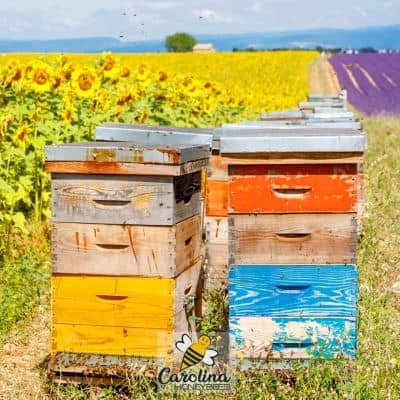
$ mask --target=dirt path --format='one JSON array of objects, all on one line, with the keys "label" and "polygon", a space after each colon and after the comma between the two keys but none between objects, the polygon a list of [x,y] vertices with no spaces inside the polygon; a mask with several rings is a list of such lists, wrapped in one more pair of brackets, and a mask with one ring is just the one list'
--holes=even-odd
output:
[{"label": "dirt path", "polygon": [[322,53],[310,67],[309,75],[310,93],[316,95],[337,95],[340,90],[340,86],[338,81],[334,70],[330,64],[328,60],[328,56]]},{"label": "dirt path", "polygon": [[43,389],[43,380],[41,376],[41,365],[49,352],[50,346],[50,320],[48,307],[43,306],[38,310],[37,315],[32,316],[32,322],[27,324],[24,329],[17,329],[11,333],[8,342],[0,347],[0,400],[42,400],[47,399],[46,395]]}]

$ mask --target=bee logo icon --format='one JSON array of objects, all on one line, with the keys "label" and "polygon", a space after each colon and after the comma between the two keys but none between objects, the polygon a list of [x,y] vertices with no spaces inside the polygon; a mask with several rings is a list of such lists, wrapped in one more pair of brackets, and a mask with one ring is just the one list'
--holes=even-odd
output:
[{"label": "bee logo icon", "polygon": [[181,340],[176,342],[176,348],[184,354],[181,365],[180,370],[181,371],[198,364],[201,362],[209,366],[214,365],[214,359],[218,354],[218,352],[214,350],[208,348],[211,344],[211,339],[206,335],[202,335],[196,343],[193,343],[191,339],[188,334],[183,334]]}]

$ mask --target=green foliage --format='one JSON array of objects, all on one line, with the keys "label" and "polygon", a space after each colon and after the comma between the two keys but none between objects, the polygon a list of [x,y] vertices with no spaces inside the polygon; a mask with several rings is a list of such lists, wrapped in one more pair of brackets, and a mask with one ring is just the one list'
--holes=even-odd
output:
[{"label": "green foliage", "polygon": [[203,332],[209,334],[210,336],[214,336],[221,332],[227,332],[228,306],[228,302],[226,290],[223,289],[207,290],[205,294],[203,301],[207,304],[206,308],[206,312],[203,319],[201,326]]},{"label": "green foliage", "polygon": [[44,298],[48,297],[50,279],[49,246],[49,237],[46,226],[39,226],[22,235],[14,228],[10,234],[9,249],[2,259],[2,267],[0,270],[0,342],[11,327],[17,322],[28,317],[38,305],[44,302]]},{"label": "green foliage", "polygon": [[191,35],[187,33],[176,33],[166,37],[165,46],[168,52],[190,52],[196,44],[196,39]]}]

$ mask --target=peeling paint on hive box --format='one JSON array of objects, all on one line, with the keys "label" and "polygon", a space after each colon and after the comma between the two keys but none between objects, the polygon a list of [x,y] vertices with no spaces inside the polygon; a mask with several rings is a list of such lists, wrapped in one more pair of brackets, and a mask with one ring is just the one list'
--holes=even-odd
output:
[{"label": "peeling paint on hive box", "polygon": [[91,175],[77,174],[54,174],[52,178],[52,222],[69,222],[115,224],[150,225],[172,225],[200,213],[200,188],[201,184],[200,171],[178,177],[124,176]]},{"label": "peeling paint on hive box", "polygon": [[261,358],[286,358],[290,359],[321,358],[328,359],[340,356],[355,357],[356,347],[356,318],[316,318],[256,317],[241,317],[239,318],[230,318],[230,349],[231,359],[236,362],[242,358],[256,359]]},{"label": "peeling paint on hive box", "polygon": [[250,316],[323,316],[347,317],[356,316],[357,288],[357,270],[355,265],[234,265],[229,268],[229,312],[231,317]]},{"label": "peeling paint on hive box", "polygon": [[88,162],[92,161],[99,162],[142,163],[167,164],[182,164],[188,162],[209,158],[209,146],[176,144],[172,145],[149,145],[132,142],[84,142],[82,143],[77,143],[58,145],[46,146],[46,161],[71,161]]},{"label": "peeling paint on hive box", "polygon": [[328,212],[352,212],[356,210],[357,198],[357,164],[332,165],[255,165],[229,166],[229,196],[230,200],[229,213],[275,213]]}]

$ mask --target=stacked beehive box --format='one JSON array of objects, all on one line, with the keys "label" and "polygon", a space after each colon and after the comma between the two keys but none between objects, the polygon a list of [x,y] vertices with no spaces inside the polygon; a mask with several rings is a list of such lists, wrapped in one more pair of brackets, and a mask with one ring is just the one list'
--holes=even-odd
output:
[{"label": "stacked beehive box", "polygon": [[175,143],[206,145],[212,150],[207,168],[203,170],[202,188],[204,192],[204,220],[207,260],[204,284],[206,289],[226,288],[227,276],[228,254],[227,219],[227,190],[228,182],[227,166],[223,164],[219,152],[219,140],[214,131],[209,129],[181,128],[169,126],[136,125],[108,123],[96,128],[96,141],[133,141],[146,144],[150,144],[159,142],[168,144]]},{"label": "stacked beehive box", "polygon": [[243,358],[245,367],[257,360],[262,362],[279,359],[330,358],[340,355],[354,357],[356,350],[356,303],[357,297],[356,236],[357,204],[360,200],[357,189],[357,166],[361,164],[365,143],[365,135],[357,130],[347,131],[321,129],[310,131],[269,130],[265,132],[242,129],[221,137],[221,153],[229,167],[229,186],[228,209],[230,257],[229,280],[229,314],[231,357],[233,363]]},{"label": "stacked beehive box", "polygon": [[159,143],[171,144],[176,143],[207,145],[212,151],[207,169],[206,178],[203,182],[205,193],[204,220],[207,260],[204,285],[206,289],[226,289],[228,258],[227,202],[228,190],[228,167],[224,164],[219,152],[219,139],[218,130],[189,128],[181,128],[169,126],[136,125],[108,123],[96,128],[96,141],[133,141],[146,144]]},{"label": "stacked beehive box", "polygon": [[46,170],[52,173],[53,274],[52,279],[52,349],[51,370],[58,374],[81,373],[107,374],[120,368],[171,366],[176,364],[175,338],[183,333],[191,332],[190,315],[195,315],[201,308],[195,301],[201,281],[201,264],[200,169],[208,164],[209,146],[178,145],[168,146],[113,142],[109,143],[84,143],[46,147]]}]

